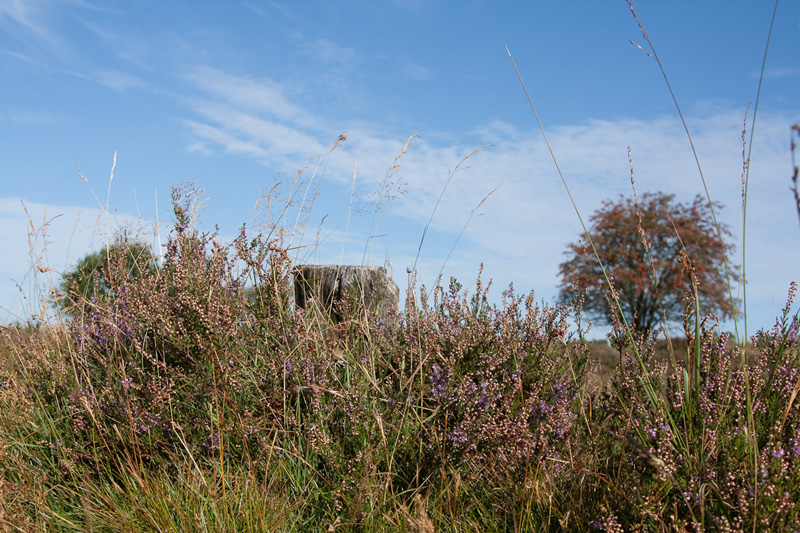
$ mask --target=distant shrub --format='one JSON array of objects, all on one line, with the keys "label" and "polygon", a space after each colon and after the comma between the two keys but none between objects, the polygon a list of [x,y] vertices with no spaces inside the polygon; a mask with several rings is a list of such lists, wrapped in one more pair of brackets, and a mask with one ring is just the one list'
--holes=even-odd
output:
[{"label": "distant shrub", "polygon": [[[730,317],[735,311],[729,293],[730,284],[738,280],[735,270],[725,262],[735,246],[719,239],[729,239],[731,234],[728,228],[715,222],[711,206],[699,196],[691,203],[676,202],[673,194],[659,193],[645,193],[640,199],[621,197],[615,201],[609,200],[590,217],[591,227],[577,242],[568,244],[567,259],[559,266],[563,283],[558,297],[565,303],[581,296],[584,312],[601,323],[612,324],[612,310],[616,298],[626,322],[639,334],[651,331],[665,320],[680,320],[685,292],[692,289],[682,266],[686,260],[690,263],[701,283],[697,287],[700,306],[705,313],[717,313]],[[613,282],[615,297],[610,296],[609,279]],[[588,244],[590,235],[594,249]],[[715,203],[714,208],[721,209],[721,205]]]}]

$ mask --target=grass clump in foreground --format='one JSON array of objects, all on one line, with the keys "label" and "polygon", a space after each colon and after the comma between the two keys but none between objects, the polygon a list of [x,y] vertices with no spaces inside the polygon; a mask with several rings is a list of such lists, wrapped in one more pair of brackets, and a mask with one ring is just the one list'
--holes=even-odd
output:
[{"label": "grass clump in foreground", "polygon": [[800,436],[798,318],[789,313],[795,290],[775,327],[752,338],[761,355],[743,366],[740,352],[709,318],[698,324],[686,314],[687,353],[677,353],[673,364],[654,355],[655,337],[640,337],[620,351],[621,364],[600,382],[586,342],[567,333],[570,307],[537,305],[533,296],[506,291],[500,305],[490,304],[480,277],[472,295],[455,282],[428,290],[411,288],[396,331],[355,315],[326,332],[292,303],[291,263],[276,241],[242,235],[229,245],[191,228],[188,195],[174,191],[175,224],[159,268],[130,269],[109,267],[104,273],[113,298],[82,297],[82,312],[55,325],[4,329],[0,369],[0,523],[5,530],[91,531],[452,530],[491,531],[605,530],[790,531],[800,528]]}]

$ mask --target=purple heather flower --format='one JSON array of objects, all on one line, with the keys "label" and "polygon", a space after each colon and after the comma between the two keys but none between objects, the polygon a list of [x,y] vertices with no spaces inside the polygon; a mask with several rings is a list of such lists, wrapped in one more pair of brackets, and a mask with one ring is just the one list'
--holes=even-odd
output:
[{"label": "purple heather flower", "polygon": [[788,333],[789,339],[793,342],[797,341],[797,338],[798,328],[800,328],[800,322],[795,322],[790,329]]},{"label": "purple heather flower", "polygon": [[216,431],[210,435],[209,435],[207,443],[203,443],[203,447],[204,447],[208,450],[214,450],[218,449],[219,445],[219,435]]},{"label": "purple heather flower", "polygon": [[439,401],[441,401],[445,398],[447,391],[447,385],[449,376],[447,370],[440,367],[436,364],[433,364],[431,368],[433,373],[429,378],[433,387],[433,391]]}]

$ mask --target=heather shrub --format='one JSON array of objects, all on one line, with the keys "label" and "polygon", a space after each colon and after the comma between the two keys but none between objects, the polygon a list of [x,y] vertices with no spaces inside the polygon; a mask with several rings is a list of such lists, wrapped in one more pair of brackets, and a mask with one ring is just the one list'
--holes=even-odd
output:
[{"label": "heather shrub", "polygon": [[800,528],[795,499],[800,485],[800,444],[798,316],[791,313],[795,286],[775,327],[752,338],[755,349],[729,342],[713,315],[700,319],[694,293],[685,298],[684,340],[668,343],[671,358],[656,357],[659,332],[635,333],[613,314],[609,349],[619,354],[619,363],[607,378],[599,374],[581,330],[568,334],[573,308],[546,304],[510,289],[494,304],[480,275],[470,291],[454,280],[430,288],[410,286],[397,329],[387,328],[350,301],[334,303],[342,321],[326,321],[323,314],[298,308],[293,302],[292,263],[279,237],[241,234],[229,243],[194,228],[196,189],[173,190],[174,225],[162,257],[134,267],[124,233],[104,254],[101,292],[72,292],[72,313],[56,324],[4,330],[0,366],[0,520],[34,529],[170,530],[411,530],[582,531],[586,530],[791,531]]},{"label": "heather shrub", "polygon": [[[693,300],[688,299],[684,325],[685,343],[673,343],[674,358],[655,358],[656,335],[632,335],[618,320],[610,338],[621,359],[607,380],[598,379],[581,332],[567,333],[571,308],[537,303],[533,294],[517,295],[511,286],[495,304],[480,276],[470,291],[454,280],[431,289],[411,287],[397,330],[386,328],[346,302],[338,302],[343,321],[333,324],[293,306],[291,262],[277,240],[241,235],[229,244],[191,227],[186,193],[175,190],[175,226],[157,266],[126,276],[124,268],[107,270],[111,298],[86,298],[78,303],[85,311],[56,326],[5,331],[0,374],[0,449],[4,514],[20,524],[83,523],[85,514],[120,531],[148,529],[208,530],[191,517],[200,509],[221,530],[279,523],[290,529],[359,529],[584,530],[592,526],[600,530],[791,531],[799,526],[795,498],[800,477],[797,316],[790,313],[795,288],[776,326],[753,337],[759,357],[730,342],[711,316],[697,322]],[[124,264],[124,242],[108,251],[109,264]]]},{"label": "heather shrub", "polygon": [[432,300],[422,288],[418,304],[414,296],[408,298],[405,319],[388,366],[395,369],[396,389],[405,390],[398,400],[407,405],[395,415],[409,418],[414,437],[408,440],[410,446],[396,450],[397,474],[405,485],[415,486],[429,479],[434,486],[444,487],[454,479],[479,495],[486,487],[494,487],[494,493],[486,503],[505,512],[513,511],[505,498],[527,484],[535,484],[539,477],[558,473],[567,452],[576,415],[573,408],[585,377],[586,354],[569,350],[565,341],[568,307],[536,305],[533,294],[518,296],[511,287],[505,293],[502,305],[488,304],[488,290],[478,277],[475,293],[469,296],[454,279],[447,289],[438,285],[432,290]]},{"label": "heather shrub", "polygon": [[[751,360],[741,347],[728,344],[728,334],[721,334],[708,316],[695,329],[687,311],[687,353],[676,355],[676,365],[649,362],[655,339],[642,337],[626,351],[624,362],[616,369],[610,387],[596,398],[595,414],[587,421],[599,445],[593,448],[594,464],[592,491],[598,528],[609,520],[654,529],[718,530],[727,531],[753,530],[794,531],[800,526],[795,500],[800,480],[800,450],[797,431],[800,412],[795,401],[798,389],[797,315],[790,317],[794,286],[782,317],[771,331],[760,331],[753,339],[761,355]],[[698,379],[693,381],[693,359],[699,355]]]},{"label": "heather shrub", "polygon": [[[287,292],[289,271],[280,255],[258,238],[248,242],[243,231],[231,245],[222,245],[215,234],[200,233],[189,226],[188,195],[180,188],[173,190],[175,225],[158,268],[143,271],[134,277],[113,269],[105,276],[115,298],[85,304],[91,311],[70,322],[72,350],[65,355],[75,370],[74,389],[64,395],[76,434],[94,442],[100,440],[109,447],[150,460],[178,449],[202,456],[224,451],[233,458],[245,456],[259,436],[279,426],[280,373],[288,346],[285,325],[291,326],[292,316],[286,307],[279,313],[275,305],[288,304],[286,297],[270,300],[270,294]],[[265,276],[257,299],[248,298],[246,291],[247,276]]]},{"label": "heather shrub", "polygon": [[131,238],[124,232],[114,243],[99,251],[87,255],[71,270],[64,275],[60,284],[60,296],[54,304],[69,317],[75,317],[92,310],[83,305],[111,300],[116,296],[111,284],[110,279],[117,280],[140,276],[144,271],[155,269],[155,259],[148,245]]}]

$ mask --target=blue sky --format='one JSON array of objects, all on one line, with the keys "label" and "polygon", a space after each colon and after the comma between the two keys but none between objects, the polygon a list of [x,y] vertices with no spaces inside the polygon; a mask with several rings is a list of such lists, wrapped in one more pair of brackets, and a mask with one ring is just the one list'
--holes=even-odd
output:
[{"label": "blue sky", "polygon": [[[431,286],[440,271],[472,286],[481,263],[497,297],[512,280],[518,292],[536,291],[537,300],[554,301],[566,243],[578,239],[580,225],[532,115],[504,46],[512,51],[582,215],[587,218],[606,199],[631,192],[628,146],[632,155],[637,192],[668,190],[687,202],[703,190],[685,133],[656,62],[631,42],[648,47],[625,1],[513,2],[424,2],[420,0],[363,2],[0,0],[0,221],[0,323],[37,313],[43,288],[83,255],[102,246],[108,229],[168,222],[170,187],[189,180],[204,189],[203,228],[218,226],[224,239],[236,235],[240,226],[270,219],[252,216],[257,199],[278,180],[284,193],[300,167],[320,185],[297,261],[383,264],[389,256],[401,291],[407,286],[406,268],[413,265],[424,229],[452,169],[477,148],[490,144],[467,160],[449,182],[416,260],[420,281]],[[688,122],[712,198],[727,205],[720,216],[733,231],[741,263],[742,128],[748,105],[754,102],[773,5],[762,1],[640,1],[636,4]],[[785,300],[790,281],[800,279],[800,227],[790,191],[789,127],[800,120],[799,86],[800,3],[780,4],[770,47],[752,149],[747,222],[748,332],[771,325]],[[406,191],[375,215],[375,194],[407,139],[416,134],[391,181]],[[29,239],[28,230],[46,222],[46,230]],[[330,149],[344,132],[348,139]],[[157,243],[152,230],[144,238]]]}]

